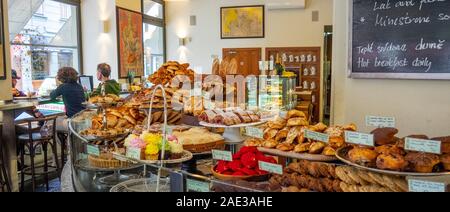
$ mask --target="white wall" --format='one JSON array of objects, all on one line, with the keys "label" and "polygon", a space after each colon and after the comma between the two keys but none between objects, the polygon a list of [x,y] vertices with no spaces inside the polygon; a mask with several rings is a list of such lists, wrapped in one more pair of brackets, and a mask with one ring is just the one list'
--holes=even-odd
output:
[{"label": "white wall", "polygon": [[[265,47],[322,47],[322,59],[323,61],[324,25],[332,25],[332,10],[333,4],[332,0],[307,0],[306,9],[284,10],[270,11],[266,10],[265,38],[261,39],[226,39],[222,40],[220,34],[220,7],[227,6],[254,5],[261,5],[267,1],[261,0],[229,0],[225,1],[211,0],[187,0],[185,1],[166,1],[166,8],[167,38],[167,48],[168,60],[178,60],[184,62],[189,62],[196,72],[201,72],[207,74],[211,73],[212,60],[212,56],[216,55],[222,58],[222,48],[235,48],[258,47],[263,48],[262,57],[265,58]],[[188,37],[192,38],[192,42],[185,47],[179,47],[179,37]],[[197,18],[197,26],[189,26],[189,17],[194,14]],[[312,11],[319,11],[319,22],[312,22]],[[321,95],[323,104],[323,89]],[[321,104],[321,115],[323,106]]]},{"label": "white wall", "polygon": [[333,107],[332,116],[335,124],[341,124],[353,122],[359,126],[361,131],[368,131],[373,128],[365,128],[364,120],[366,115],[394,116],[397,120],[397,127],[400,131],[401,136],[424,133],[430,136],[450,135],[450,81],[416,80],[373,80],[351,79],[346,77],[348,57],[347,55],[348,39],[348,19],[349,15],[348,6],[350,0],[334,0],[334,12],[333,73]]},{"label": "white wall", "polygon": [[[266,37],[263,39],[234,39],[222,40],[220,37],[220,7],[225,6],[254,5],[264,4],[265,0],[230,0],[226,1],[210,0],[188,0],[186,1],[170,1],[166,2],[167,34],[167,51],[169,60],[181,60],[189,62],[195,67],[199,67],[204,73],[211,73],[212,55],[217,55],[221,57],[223,48],[251,47],[298,47],[323,46],[323,39],[324,25],[332,25],[332,0],[307,0],[307,9],[301,10],[293,10],[271,11],[266,11]],[[192,37],[192,42],[187,45],[185,49],[179,47],[178,37]],[[320,10],[320,22],[312,22],[312,11]],[[197,26],[189,26],[189,17],[193,15],[197,16]]]},{"label": "white wall", "polygon": [[[81,4],[82,33],[83,43],[83,69],[85,75],[93,75],[95,80],[94,84],[99,84],[96,80],[96,69],[98,64],[106,62],[111,65],[112,71],[112,78],[117,79],[118,77],[118,68],[117,43],[116,20],[116,5],[114,1],[110,0],[83,0]],[[110,23],[110,31],[107,33],[103,33],[103,24],[101,20],[108,20]]]}]

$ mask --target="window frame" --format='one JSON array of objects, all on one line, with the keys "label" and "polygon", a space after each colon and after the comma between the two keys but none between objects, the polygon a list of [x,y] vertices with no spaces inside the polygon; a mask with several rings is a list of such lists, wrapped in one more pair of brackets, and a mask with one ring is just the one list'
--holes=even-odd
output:
[{"label": "window frame", "polygon": [[[77,39],[78,59],[78,69],[79,75],[83,75],[84,74],[83,65],[83,55],[82,40],[81,19],[81,0],[51,0],[53,1],[66,4],[73,6],[75,6],[76,10],[77,20]],[[50,45],[34,44],[36,45],[28,44],[19,44],[12,42],[10,42],[10,46],[14,45],[35,46],[43,47],[56,48],[71,48],[73,47],[61,46]]]},{"label": "window frame", "polygon": [[[163,60],[167,62],[167,58],[166,31],[166,6],[165,1],[161,0],[149,0],[155,2],[162,5],[162,17],[164,18],[159,18],[150,16],[146,14],[145,15],[144,6],[144,1],[146,0],[141,0],[141,11],[143,18],[142,28],[146,24],[153,25],[159,27],[161,27],[163,31]],[[143,45],[145,41],[143,39]]]}]

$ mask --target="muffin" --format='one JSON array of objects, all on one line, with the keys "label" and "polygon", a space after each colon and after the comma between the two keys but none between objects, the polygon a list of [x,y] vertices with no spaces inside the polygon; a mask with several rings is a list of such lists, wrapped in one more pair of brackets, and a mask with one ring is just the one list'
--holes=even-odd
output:
[{"label": "muffin", "polygon": [[390,145],[382,145],[384,146],[379,146],[375,148],[375,151],[379,154],[392,154],[405,155],[406,153],[403,149],[395,145],[394,146]]},{"label": "muffin", "polygon": [[394,136],[399,132],[398,129],[392,128],[378,128],[371,132],[374,136],[374,140],[376,145],[379,146],[383,145],[394,144],[397,140],[398,139]]},{"label": "muffin", "polygon": [[145,159],[148,160],[154,161],[159,159],[159,149],[157,145],[153,144],[150,144],[146,146],[145,153]]},{"label": "muffin", "polygon": [[409,163],[409,167],[412,171],[420,173],[432,173],[435,166],[439,164],[440,163],[440,159],[438,155],[431,154],[427,153],[423,153],[411,152],[407,154],[405,158],[408,162]]},{"label": "muffin", "polygon": [[441,155],[440,157],[441,163],[442,161],[443,166],[446,171],[450,171],[450,154],[443,154],[445,155]]},{"label": "muffin", "polygon": [[377,168],[385,170],[400,171],[404,170],[408,167],[408,163],[402,155],[398,154],[382,154],[377,157],[377,159],[376,164]]},{"label": "muffin", "polygon": [[168,140],[170,148],[170,159],[178,159],[182,158],[184,150],[183,148],[183,144],[180,142],[178,140],[175,136],[168,136]]},{"label": "muffin", "polygon": [[357,164],[370,167],[374,167],[376,164],[376,160],[378,156],[378,152],[377,154],[374,150],[368,148],[356,147],[354,148],[348,152],[348,156],[350,160],[351,161]]}]

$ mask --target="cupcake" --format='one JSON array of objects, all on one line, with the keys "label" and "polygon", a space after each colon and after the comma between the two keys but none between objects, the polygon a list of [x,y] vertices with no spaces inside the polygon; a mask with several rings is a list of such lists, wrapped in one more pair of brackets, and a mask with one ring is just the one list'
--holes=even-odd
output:
[{"label": "cupcake", "polygon": [[145,152],[147,145],[147,143],[143,140],[141,138],[137,137],[137,138],[132,139],[126,147],[129,148],[140,149],[141,151],[141,159],[144,159],[145,157]]},{"label": "cupcake", "polygon": [[130,135],[125,139],[124,144],[125,147],[129,147],[130,144],[133,139],[139,138],[139,136],[135,134],[132,134]]},{"label": "cupcake", "polygon": [[170,148],[170,153],[171,151],[170,158],[173,159],[178,159],[182,158],[184,150],[183,148],[183,144],[180,142],[178,140],[175,136],[171,135],[172,136],[168,136],[168,140]]},{"label": "cupcake", "polygon": [[148,132],[143,132],[145,133],[141,134],[140,138],[146,142],[148,146],[149,145],[151,144],[154,145],[158,145],[162,140],[163,139],[161,135],[159,134],[150,133]]},{"label": "cupcake", "polygon": [[159,158],[159,150],[158,145],[152,144],[148,144],[146,147],[145,152],[145,156],[146,160],[152,160],[150,161],[158,160]]},{"label": "cupcake", "polygon": [[[169,142],[165,142],[164,148],[163,145],[163,143],[164,143],[162,139],[161,140],[158,144],[159,150],[160,150],[159,157],[160,160],[166,160],[170,159],[171,151],[170,145]],[[165,150],[164,152],[164,156],[163,158],[162,151],[163,153],[163,147],[164,149]]]}]

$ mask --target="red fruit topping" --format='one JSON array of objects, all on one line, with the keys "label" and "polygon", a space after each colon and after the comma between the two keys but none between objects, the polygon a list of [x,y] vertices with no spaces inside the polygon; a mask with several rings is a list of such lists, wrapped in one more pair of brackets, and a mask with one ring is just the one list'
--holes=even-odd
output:
[{"label": "red fruit topping", "polygon": [[241,160],[243,165],[247,168],[253,169],[257,167],[258,166],[258,162],[254,153],[249,152],[243,155],[242,154]]},{"label": "red fruit topping", "polygon": [[251,169],[246,168],[242,168],[241,171],[243,173],[250,176],[258,175],[258,172],[255,171]]},{"label": "red fruit topping", "polygon": [[244,165],[240,162],[242,161],[236,160],[234,161],[229,163],[228,165],[230,169],[236,172],[240,171],[240,170],[243,166]]},{"label": "red fruit topping", "polygon": [[236,172],[232,175],[235,176],[246,176],[244,173],[240,172]]}]

